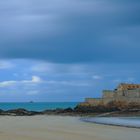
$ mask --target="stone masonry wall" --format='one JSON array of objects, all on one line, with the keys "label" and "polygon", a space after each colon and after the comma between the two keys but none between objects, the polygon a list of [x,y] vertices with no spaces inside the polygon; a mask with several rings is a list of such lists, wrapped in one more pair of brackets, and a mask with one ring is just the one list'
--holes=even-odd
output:
[{"label": "stone masonry wall", "polygon": [[132,90],[127,90],[117,91],[113,90],[115,91],[109,90],[105,90],[104,89],[103,94],[102,98],[111,98],[124,97],[124,96],[130,98],[140,98],[140,89],[136,89]]},{"label": "stone masonry wall", "polygon": [[85,104],[86,103],[94,105],[98,105],[102,103],[102,98],[86,98],[85,100]]},{"label": "stone masonry wall", "polygon": [[101,98],[113,98],[114,97],[115,91],[111,90],[103,90],[103,97]]},{"label": "stone masonry wall", "polygon": [[133,102],[139,103],[140,105],[140,87],[139,89],[129,90],[115,91],[117,90],[112,91],[114,90],[105,90],[104,89],[102,98],[96,98],[98,99],[94,98],[86,98],[85,102],[89,104],[97,106],[96,105],[104,104],[105,105],[112,101],[120,101],[124,102],[123,101],[128,103]]},{"label": "stone masonry wall", "polygon": [[128,103],[132,102],[139,103],[140,103],[140,98],[131,98],[122,97],[118,98],[106,98],[102,99],[101,97],[101,99],[97,99],[91,98],[90,99],[88,98],[86,99],[86,103],[96,106],[97,105],[105,105],[112,101],[120,101]]},{"label": "stone masonry wall", "polygon": [[130,90],[124,91],[124,95],[129,98],[140,98],[140,89],[136,89],[134,90]]}]

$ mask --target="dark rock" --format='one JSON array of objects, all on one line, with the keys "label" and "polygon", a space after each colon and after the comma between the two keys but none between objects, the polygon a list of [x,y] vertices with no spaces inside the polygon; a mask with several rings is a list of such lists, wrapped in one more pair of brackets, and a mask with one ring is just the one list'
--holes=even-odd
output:
[{"label": "dark rock", "polygon": [[30,111],[29,111],[25,109],[24,109],[20,108],[22,109],[17,109],[9,110],[4,112],[5,114],[6,116],[6,114],[9,115],[22,116],[28,116],[40,114],[40,112]]},{"label": "dark rock", "polygon": [[74,111],[72,108],[67,108],[65,109],[64,110],[65,113],[70,113]]},{"label": "dark rock", "polygon": [[73,112],[73,109],[72,108],[68,108],[64,109],[56,108],[58,109],[51,110],[47,110],[43,111],[43,114],[58,114],[69,113]]},{"label": "dark rock", "polygon": [[0,113],[3,113],[5,111],[1,109],[0,108]]},{"label": "dark rock", "polygon": [[95,113],[99,112],[97,113],[101,112],[105,112],[108,110],[103,106],[89,106],[91,105],[87,106],[83,106],[79,105],[75,107],[74,110],[76,113],[86,113],[86,114],[90,113],[94,113],[97,112]]}]

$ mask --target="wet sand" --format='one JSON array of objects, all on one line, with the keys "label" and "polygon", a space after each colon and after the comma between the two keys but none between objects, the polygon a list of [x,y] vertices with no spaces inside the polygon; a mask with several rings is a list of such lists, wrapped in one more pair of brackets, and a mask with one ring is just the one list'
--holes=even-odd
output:
[{"label": "wet sand", "polygon": [[140,138],[140,129],[133,128],[129,128],[114,126],[110,126],[91,123],[88,123],[80,121],[78,117],[70,117],[50,116],[41,116],[19,117],[1,116],[0,119],[0,139],[3,140],[55,140],[139,140]]}]

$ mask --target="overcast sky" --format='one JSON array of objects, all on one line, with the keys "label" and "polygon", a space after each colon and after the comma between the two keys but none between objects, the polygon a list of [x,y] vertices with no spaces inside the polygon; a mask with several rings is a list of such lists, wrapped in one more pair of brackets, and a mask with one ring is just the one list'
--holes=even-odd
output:
[{"label": "overcast sky", "polygon": [[140,0],[5,0],[0,2],[0,78],[0,101],[6,102],[19,101],[28,101],[32,100],[37,101],[83,101],[85,97],[100,97],[102,89],[113,89],[117,84],[121,82],[140,83],[140,13]]}]

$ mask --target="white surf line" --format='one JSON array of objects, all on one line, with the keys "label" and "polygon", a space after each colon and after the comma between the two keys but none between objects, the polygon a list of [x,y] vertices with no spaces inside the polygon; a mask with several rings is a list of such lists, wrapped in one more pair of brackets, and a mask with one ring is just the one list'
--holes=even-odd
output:
[{"label": "white surf line", "polygon": [[140,128],[140,118],[138,119],[135,117],[130,117],[132,118],[128,117],[119,117],[121,118],[115,117],[94,117],[90,118],[92,117],[89,117],[85,118],[81,118],[82,121],[93,123],[108,125],[121,126],[135,128]]}]

